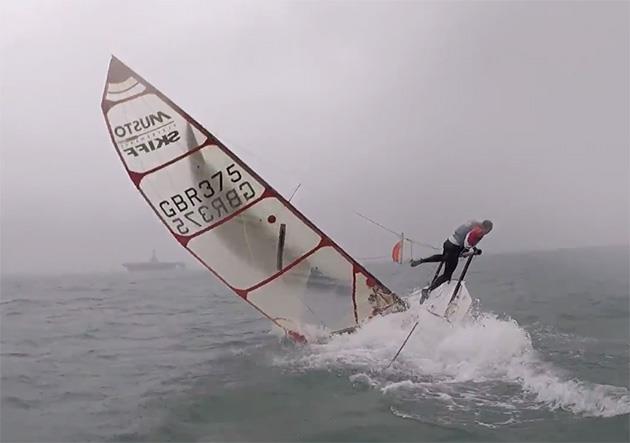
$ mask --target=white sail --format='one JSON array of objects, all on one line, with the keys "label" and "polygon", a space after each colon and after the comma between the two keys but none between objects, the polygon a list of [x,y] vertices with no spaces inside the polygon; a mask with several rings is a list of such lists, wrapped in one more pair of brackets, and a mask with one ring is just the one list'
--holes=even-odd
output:
[{"label": "white sail", "polygon": [[222,282],[297,340],[303,340],[308,325],[315,325],[332,332],[354,328],[375,314],[404,307],[402,301],[307,219],[224,145],[159,91],[113,56],[102,101],[102,108],[112,141],[133,183],[175,238]]}]

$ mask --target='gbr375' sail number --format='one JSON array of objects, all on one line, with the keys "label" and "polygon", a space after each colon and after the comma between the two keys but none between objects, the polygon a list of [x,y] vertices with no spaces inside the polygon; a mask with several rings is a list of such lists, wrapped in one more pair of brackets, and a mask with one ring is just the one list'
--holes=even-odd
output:
[{"label": "'gbr375' sail number", "polygon": [[210,176],[199,181],[194,185],[181,192],[161,201],[158,205],[161,213],[166,217],[179,233],[185,235],[214,224],[232,213],[257,196],[254,188],[247,180],[243,180],[243,176],[234,162],[223,170],[219,170]]}]

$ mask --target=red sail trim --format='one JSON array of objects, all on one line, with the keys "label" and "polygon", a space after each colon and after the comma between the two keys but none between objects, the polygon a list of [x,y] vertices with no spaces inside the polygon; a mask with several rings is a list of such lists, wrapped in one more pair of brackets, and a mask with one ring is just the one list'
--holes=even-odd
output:
[{"label": "red sail trim", "polygon": [[286,266],[280,271],[265,279],[249,288],[238,288],[230,284],[219,274],[215,271],[202,259],[188,247],[188,243],[194,238],[203,233],[224,223],[238,215],[256,203],[266,198],[275,197],[272,192],[265,191],[258,199],[249,205],[238,210],[224,219],[209,227],[190,236],[186,236],[179,234],[173,232],[168,225],[160,215],[158,211],[151,203],[143,190],[139,188],[140,193],[147,202],[156,215],[165,225],[178,241],[185,248],[200,262],[216,276],[223,283],[240,296],[246,300],[248,293],[261,287],[280,276],[323,247],[332,245],[324,238],[320,238],[320,242],[311,250],[300,256]]},{"label": "red sail trim", "polygon": [[387,289],[383,283],[374,276],[365,268],[341,248],[337,243],[324,233],[308,219],[297,209],[293,206],[281,195],[261,177],[239,158],[217,138],[193,118],[157,89],[145,79],[127,66],[114,56],[111,56],[117,63],[128,71],[130,75],[134,77],[152,90],[158,96],[184,117],[188,122],[196,127],[209,138],[216,140],[218,146],[252,176],[257,180],[266,188],[276,193],[278,200],[303,222],[313,230],[321,237],[329,239],[332,247],[351,263],[359,268],[363,274],[372,278],[381,286]]},{"label": "red sail trim", "polygon": [[202,229],[188,236],[183,236],[188,239],[186,243],[196,237],[213,229],[234,218],[253,206],[255,204],[261,201],[266,198],[275,197],[273,191],[265,189],[261,195],[241,208],[229,215],[213,224]]},{"label": "red sail trim", "polygon": [[[139,172],[130,170],[125,164],[125,167],[135,185],[139,188],[141,182],[144,177],[162,169],[188,156],[197,152],[205,147],[212,146],[216,146],[216,144],[212,144],[208,140],[201,145],[188,151],[185,153],[179,156],[145,172]],[[122,153],[121,158],[122,160]]]},{"label": "red sail trim", "polygon": [[229,283],[219,274],[215,271],[202,259],[192,250],[186,245],[182,244],[186,250],[190,252],[193,257],[194,257],[206,268],[214,275],[224,284],[233,291],[238,294],[241,298],[246,299],[247,297],[247,293],[245,290],[237,288],[233,286]]},{"label": "red sail trim", "polygon": [[[141,181],[145,176],[158,171],[168,166],[197,152],[206,147],[214,146],[220,149],[218,145],[218,141],[213,137],[207,137],[203,143],[196,147],[187,151],[184,153],[164,163],[146,171],[142,172],[131,170],[127,165],[122,154],[118,148],[118,144],[114,136],[108,119],[106,118],[106,123],[110,138],[118,155],[131,178],[138,188]],[[194,128],[203,133],[202,128],[198,127]],[[138,96],[134,96],[136,99]]]},{"label": "red sail trim", "polygon": [[189,150],[183,154],[170,160],[147,171],[143,173],[135,171],[129,171],[142,175],[142,179],[143,177],[158,171],[170,165],[191,155],[197,152],[206,147],[217,146],[208,140],[200,145],[194,148]]},{"label": "red sail trim", "polygon": [[[316,226],[263,179],[212,134],[187,113],[143,78],[113,56],[108,75],[108,83],[112,78],[112,64],[117,64],[116,69],[122,71],[118,73],[122,76],[132,76],[147,88],[143,93],[153,93],[177,112],[190,124],[212,141],[227,155],[262,185],[265,189],[265,193],[275,197],[303,223],[320,236],[322,244],[330,245],[336,251],[357,270],[377,284],[390,292],[384,285],[365,268],[348,254],[336,243]],[[218,279],[253,306],[266,317],[287,332],[287,330],[246,299],[247,294],[242,290],[233,287],[229,284],[203,260],[187,247],[182,237],[173,233],[167,223],[157,214],[161,221],[166,227],[200,263],[215,275]],[[115,141],[108,118],[106,118],[108,131],[115,149],[128,173],[132,172],[127,167]],[[124,103],[124,101],[112,102],[106,99],[107,84],[103,94],[102,108],[105,114],[112,104]],[[355,308],[355,321],[358,322],[355,297],[356,287],[356,276],[353,271],[353,280],[355,288],[352,295]],[[142,195],[156,213],[157,212],[145,195]]]},{"label": "red sail trim", "polygon": [[281,276],[305,260],[316,252],[320,249],[325,246],[323,241],[320,241],[320,243],[308,252],[297,258],[291,263],[279,271],[258,283],[254,285],[246,290],[247,293],[251,292],[263,286]]},{"label": "red sail trim", "polygon": [[[169,232],[176,238],[189,253],[219,280],[265,317],[284,331],[293,340],[299,343],[306,343],[305,337],[298,332],[286,328],[247,299],[247,293],[243,290],[232,286],[193,251],[188,248],[186,238],[178,234],[173,233],[167,223],[159,214],[139,186],[142,177],[146,175],[129,169],[117,145],[107,114],[113,105],[123,103],[149,93],[154,93],[177,112],[198,130],[205,135],[207,140],[204,144],[219,145],[218,140],[190,116],[161,93],[143,78],[124,65],[116,57],[112,56],[104,90],[103,90],[101,106],[104,113],[107,128],[113,146],[130,178],[137,187],[143,197]],[[125,71],[123,80],[132,75],[147,89],[141,93],[120,101],[113,102],[106,99],[107,89],[107,84],[112,80],[111,75],[112,65],[116,61]],[[275,190],[269,188],[265,182],[260,182],[265,188],[263,196],[269,192],[274,196],[279,196]],[[230,157],[234,160],[235,156],[230,152]],[[244,167],[245,171],[250,171],[249,167]],[[238,163],[243,166],[242,162],[237,159]]]},{"label": "red sail trim", "polygon": [[145,174],[140,173],[132,171],[126,168],[127,171],[130,178],[136,187],[136,188],[140,189],[140,183],[143,178],[144,178]]},{"label": "red sail trim", "polygon": [[168,224],[159,213],[157,209],[153,205],[142,189],[138,186],[138,190],[154,212],[167,228],[185,248],[188,244],[193,238],[194,238],[232,219],[253,206],[253,205],[266,198],[275,197],[271,191],[265,189],[261,195],[253,201],[249,203],[223,219],[191,235],[186,235],[174,232]]},{"label": "red sail trim", "polygon": [[[118,148],[118,145],[113,133],[109,120],[107,117],[104,105],[102,108],[105,115],[105,120],[108,132],[114,148],[130,178],[137,188],[140,190],[140,183],[145,176],[155,172],[202,149],[207,146],[214,146],[218,147],[218,140],[208,137],[207,137],[205,142],[198,146],[175,158],[144,172],[133,171],[128,167],[122,154]],[[197,126],[194,128],[203,133],[202,128]],[[145,94],[138,94],[132,98],[136,98]],[[150,205],[151,205],[149,200],[145,198]]]},{"label": "red sail trim", "polygon": [[276,193],[277,199],[299,219],[314,231],[321,237],[325,239],[329,244],[332,247],[350,263],[360,269],[363,274],[371,278],[379,285],[391,292],[388,288],[362,265],[355,260],[332,239],[322,231],[308,219],[296,208],[292,205],[253,170],[239,159],[221,142],[217,140],[219,146],[224,152],[232,157],[236,161],[251,175],[267,188]]},{"label": "red sail trim", "polygon": [[307,343],[306,338],[301,334],[299,332],[288,329],[281,325],[277,320],[266,313],[253,303],[247,299],[247,295],[246,291],[237,289],[230,285],[217,273],[199,257],[191,250],[187,247],[185,247],[199,262],[222,282],[251,306],[269,320],[284,331],[291,339],[298,343]]}]

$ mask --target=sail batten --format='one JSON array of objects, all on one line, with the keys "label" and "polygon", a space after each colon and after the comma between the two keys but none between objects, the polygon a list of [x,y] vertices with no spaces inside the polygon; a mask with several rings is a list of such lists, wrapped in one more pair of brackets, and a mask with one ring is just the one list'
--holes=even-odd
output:
[{"label": "sail batten", "polygon": [[368,318],[396,305],[403,306],[400,300],[362,266],[320,230],[237,156],[201,125],[138,74],[113,56],[102,100],[102,108],[111,140],[132,181],[154,212],[179,243],[228,287],[294,338],[304,337],[309,327],[316,326],[330,332],[355,328]]}]

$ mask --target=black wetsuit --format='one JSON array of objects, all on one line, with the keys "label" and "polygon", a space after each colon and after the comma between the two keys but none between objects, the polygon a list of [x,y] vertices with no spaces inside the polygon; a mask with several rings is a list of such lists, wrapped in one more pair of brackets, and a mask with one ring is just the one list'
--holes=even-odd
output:
[{"label": "black wetsuit", "polygon": [[432,262],[444,262],[444,271],[442,275],[434,279],[429,288],[430,292],[445,282],[451,280],[452,275],[458,264],[459,255],[464,251],[464,247],[458,246],[452,243],[448,240],[446,240],[443,245],[443,250],[442,254],[436,254],[422,260],[423,263]]}]

